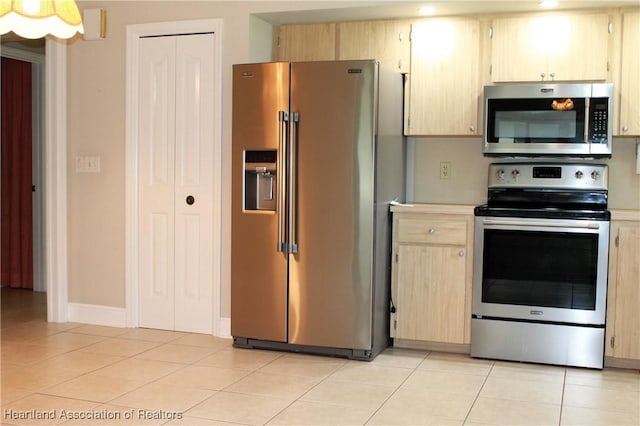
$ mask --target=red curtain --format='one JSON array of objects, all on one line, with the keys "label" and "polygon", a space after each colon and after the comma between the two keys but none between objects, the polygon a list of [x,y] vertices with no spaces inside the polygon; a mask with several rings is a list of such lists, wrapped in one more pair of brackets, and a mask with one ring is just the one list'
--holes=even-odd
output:
[{"label": "red curtain", "polygon": [[1,240],[0,285],[16,288],[33,288],[33,236],[32,213],[32,63],[2,57],[0,72],[1,80]]}]

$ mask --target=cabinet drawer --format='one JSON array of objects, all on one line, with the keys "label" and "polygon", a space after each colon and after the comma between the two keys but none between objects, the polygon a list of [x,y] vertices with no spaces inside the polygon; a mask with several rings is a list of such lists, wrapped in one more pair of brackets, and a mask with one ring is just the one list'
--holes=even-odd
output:
[{"label": "cabinet drawer", "polygon": [[465,245],[467,237],[467,223],[464,221],[454,221],[430,219],[398,219],[397,241],[401,243],[427,243],[440,244]]}]

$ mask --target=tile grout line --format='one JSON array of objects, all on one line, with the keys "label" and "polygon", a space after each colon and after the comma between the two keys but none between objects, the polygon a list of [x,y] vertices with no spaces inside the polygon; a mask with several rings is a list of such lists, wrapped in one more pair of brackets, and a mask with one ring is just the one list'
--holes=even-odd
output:
[{"label": "tile grout line", "polygon": [[562,421],[564,406],[564,400],[566,384],[567,376],[567,368],[565,368],[563,377],[562,394],[560,404],[560,410],[558,422],[558,426],[562,425]]},{"label": "tile grout line", "polygon": [[487,373],[479,390],[467,412],[467,413],[462,423],[464,426],[468,420],[469,416],[479,397],[486,383],[486,382],[491,374],[495,365],[495,362],[492,362],[489,370]]},{"label": "tile grout line", "polygon": [[425,356],[422,360],[417,366],[413,368],[411,373],[400,383],[388,397],[383,400],[380,404],[363,424],[363,425],[367,425],[372,421],[375,416],[396,393],[402,386],[417,370],[422,363],[427,359],[431,352],[427,352]]}]

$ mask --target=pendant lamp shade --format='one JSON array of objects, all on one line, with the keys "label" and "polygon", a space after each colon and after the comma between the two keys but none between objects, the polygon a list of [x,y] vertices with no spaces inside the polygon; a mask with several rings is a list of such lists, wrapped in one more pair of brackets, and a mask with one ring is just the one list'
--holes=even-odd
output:
[{"label": "pendant lamp shade", "polygon": [[77,33],[84,33],[81,15],[74,0],[0,0],[0,35],[5,33],[12,32],[24,38],[35,39],[50,35],[64,39],[71,38]]}]

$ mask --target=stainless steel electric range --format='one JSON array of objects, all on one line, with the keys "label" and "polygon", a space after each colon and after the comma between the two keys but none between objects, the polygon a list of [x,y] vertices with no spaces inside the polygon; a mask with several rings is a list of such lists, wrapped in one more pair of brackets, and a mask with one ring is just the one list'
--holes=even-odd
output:
[{"label": "stainless steel electric range", "polygon": [[475,230],[471,356],[477,357],[598,368],[603,368],[610,213],[607,209],[607,165],[567,164],[498,163],[489,165],[488,203],[475,208]]}]

